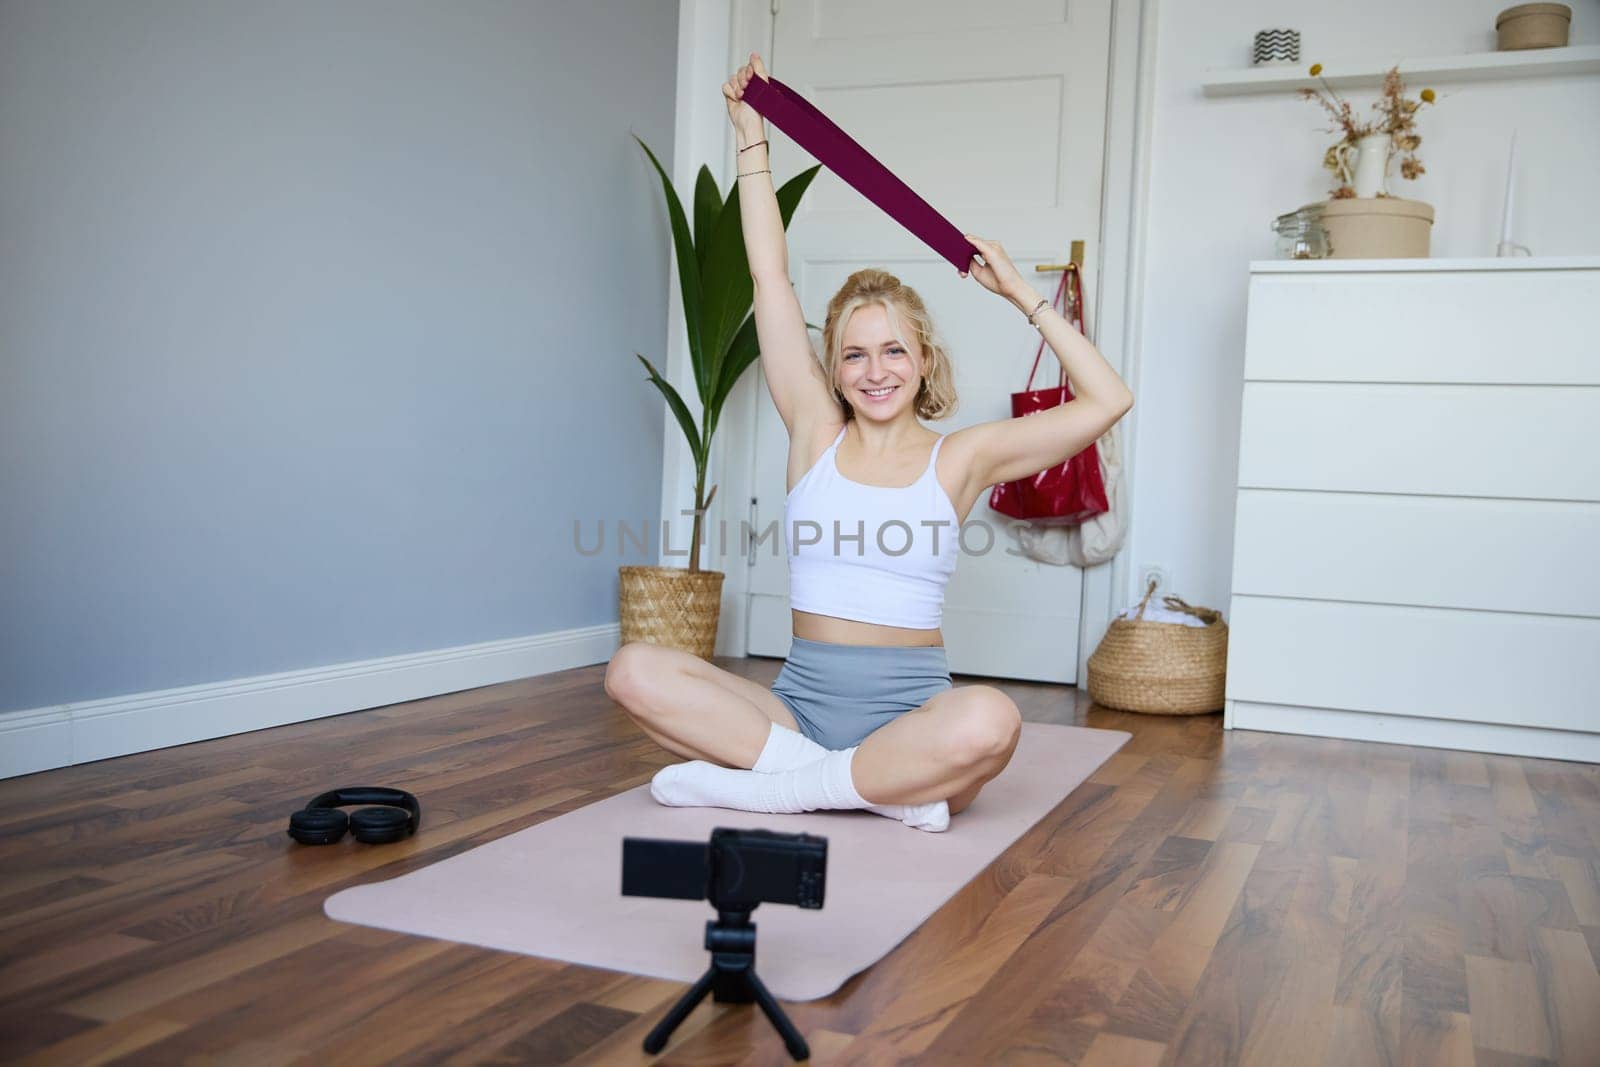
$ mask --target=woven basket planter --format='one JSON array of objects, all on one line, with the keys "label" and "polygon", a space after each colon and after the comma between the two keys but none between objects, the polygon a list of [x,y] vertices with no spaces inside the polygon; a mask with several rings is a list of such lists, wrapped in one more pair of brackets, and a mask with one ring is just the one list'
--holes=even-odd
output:
[{"label": "woven basket planter", "polygon": [[709,661],[713,655],[720,611],[720,595],[725,573],[718,571],[690,572],[682,568],[639,566],[619,567],[619,602],[622,643],[636,641],[682,649]]},{"label": "woven basket planter", "polygon": [[1087,681],[1091,698],[1103,707],[1151,714],[1186,715],[1218,711],[1224,706],[1228,631],[1219,611],[1192,606],[1172,595],[1163,600],[1168,608],[1194,615],[1205,623],[1204,627],[1147,621],[1140,618],[1156,586],[1152,583],[1134,619],[1113,619],[1103,640],[1087,662]]}]

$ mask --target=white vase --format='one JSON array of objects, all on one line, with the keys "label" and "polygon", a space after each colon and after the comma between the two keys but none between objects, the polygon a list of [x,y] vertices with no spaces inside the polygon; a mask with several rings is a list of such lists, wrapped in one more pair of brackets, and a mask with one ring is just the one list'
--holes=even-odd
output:
[{"label": "white vase", "polygon": [[1369,134],[1360,138],[1356,143],[1357,153],[1353,182],[1356,198],[1374,198],[1381,192],[1387,194],[1387,174],[1392,151],[1391,135],[1385,132]]}]

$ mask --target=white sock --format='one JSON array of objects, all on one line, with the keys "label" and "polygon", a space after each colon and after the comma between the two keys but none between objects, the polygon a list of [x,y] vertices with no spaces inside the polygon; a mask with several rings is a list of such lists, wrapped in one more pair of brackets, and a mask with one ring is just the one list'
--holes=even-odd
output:
[{"label": "white sock", "polygon": [[[773,722],[765,745],[752,770],[762,773],[773,774],[800,768],[827,756],[830,750],[798,732]],[[904,822],[908,825],[937,832],[947,828],[949,820],[948,803],[941,800],[917,805],[874,804],[861,803],[860,807],[878,814]],[[698,772],[682,772],[674,777],[681,781],[684,775],[696,776]]]},{"label": "white sock", "polygon": [[830,750],[798,732],[773,722],[765,745],[752,770],[763,773],[775,773],[795,769],[822,758]]},{"label": "white sock", "polygon": [[937,833],[948,828],[949,818],[947,801],[918,805],[871,805],[854,789],[850,766],[857,748],[839,751],[824,751],[821,757],[798,767],[771,773],[724,768],[699,760],[664,767],[652,780],[651,795],[661,804],[673,806],[711,806],[766,813],[795,813],[817,810],[863,809],[882,814],[919,829]]}]

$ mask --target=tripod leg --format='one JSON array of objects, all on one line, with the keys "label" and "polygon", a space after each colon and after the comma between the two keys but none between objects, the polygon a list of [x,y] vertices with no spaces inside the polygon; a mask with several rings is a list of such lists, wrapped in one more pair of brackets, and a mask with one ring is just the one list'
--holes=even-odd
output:
[{"label": "tripod leg", "polygon": [[644,1040],[643,1047],[646,1052],[654,1054],[662,1050],[673,1032],[711,990],[716,971],[714,967],[707,970],[651,1031]]},{"label": "tripod leg", "polygon": [[787,1015],[778,1004],[754,970],[746,971],[746,978],[758,1004],[782,1037],[786,1047],[793,1059],[798,1061],[810,1058],[808,1045]]}]

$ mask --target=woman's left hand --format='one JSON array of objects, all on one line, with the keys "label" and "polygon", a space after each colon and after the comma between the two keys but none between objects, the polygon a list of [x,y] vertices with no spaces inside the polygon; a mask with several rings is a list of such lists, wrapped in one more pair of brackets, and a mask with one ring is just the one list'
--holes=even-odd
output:
[{"label": "woman's left hand", "polygon": [[978,249],[983,258],[983,263],[974,256],[967,272],[962,272],[962,277],[966,277],[969,272],[982,285],[991,291],[1011,299],[1013,294],[1026,288],[1027,284],[1000,244],[982,239],[970,234],[963,234],[965,238]]}]

